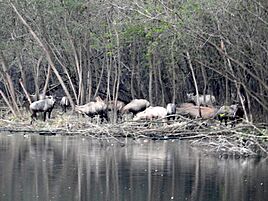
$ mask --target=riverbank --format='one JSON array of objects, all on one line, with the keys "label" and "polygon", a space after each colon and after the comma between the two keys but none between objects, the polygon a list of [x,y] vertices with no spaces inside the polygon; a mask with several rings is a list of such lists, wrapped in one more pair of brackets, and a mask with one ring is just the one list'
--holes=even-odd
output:
[{"label": "riverbank", "polygon": [[264,124],[252,125],[254,124],[242,122],[236,125],[235,127],[220,125],[218,121],[214,120],[189,119],[181,116],[178,116],[176,121],[165,122],[165,120],[143,121],[135,122],[130,120],[115,124],[107,123],[101,123],[98,118],[90,119],[70,112],[64,113],[64,114],[58,111],[53,111],[52,118],[45,122],[38,120],[30,124],[29,114],[25,112],[25,118],[15,118],[12,116],[5,116],[5,118],[0,119],[0,132],[21,133],[33,133],[41,135],[76,135],[89,136],[102,139],[129,137],[136,139],[139,138],[148,138],[154,140],[170,140],[174,139],[185,140],[189,140],[196,146],[202,146],[206,151],[213,152],[223,155],[254,156],[264,156],[268,155],[268,126]]}]

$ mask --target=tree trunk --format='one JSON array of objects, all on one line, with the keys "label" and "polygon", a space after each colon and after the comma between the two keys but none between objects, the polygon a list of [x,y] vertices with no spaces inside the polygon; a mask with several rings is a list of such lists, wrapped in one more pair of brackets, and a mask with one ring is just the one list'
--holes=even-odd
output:
[{"label": "tree trunk", "polygon": [[[111,60],[110,56],[107,55],[105,58],[106,62],[105,60],[107,68],[107,85],[106,94],[106,98],[107,100],[111,100],[110,86],[111,76],[111,67],[112,63],[111,65]],[[107,48],[106,51],[108,51]]]},{"label": "tree trunk", "polygon": [[[99,91],[103,76],[104,70],[104,63],[103,63],[100,76],[98,82],[95,93],[94,92],[94,97],[93,97],[94,99],[97,95]],[[97,81],[97,76],[96,79]]]},{"label": "tree trunk", "polygon": [[174,48],[175,38],[172,42],[171,47],[171,52],[172,68],[172,103],[175,103],[177,94],[176,91],[177,91],[176,84],[176,77],[177,77],[175,69],[175,61],[174,52]]},{"label": "tree trunk", "polygon": [[199,94],[198,87],[195,75],[194,70],[192,66],[192,64],[189,52],[187,50],[186,54],[190,70],[191,70],[192,75],[193,79],[196,92],[197,100],[197,104],[199,107],[199,117],[203,117],[201,115],[201,112],[199,100]]},{"label": "tree trunk", "polygon": [[89,100],[91,95],[92,87],[92,77],[91,68],[90,53],[90,48],[89,44],[86,44],[84,47],[85,56],[84,56],[83,75],[83,91],[82,104],[83,104]]},{"label": "tree trunk", "polygon": [[14,111],[18,114],[21,115],[20,111],[19,110],[18,106],[16,102],[15,90],[14,87],[13,82],[10,75],[9,74],[7,70],[7,63],[4,56],[2,51],[0,51],[0,56],[3,72],[2,71],[3,77],[4,77],[7,84],[8,90],[9,93],[11,97],[9,98],[11,98],[14,109],[12,110]]},{"label": "tree trunk", "polygon": [[47,75],[46,78],[43,90],[42,89],[42,94],[45,95],[46,94],[49,83],[49,79],[51,74],[51,67],[52,66],[48,65]]},{"label": "tree trunk", "polygon": [[[116,36],[117,50],[117,74],[114,76],[116,76],[115,83],[116,83],[115,85],[115,89],[114,100],[113,98],[115,105],[116,106],[117,104],[118,97],[119,91],[120,82],[121,74],[121,60],[120,47],[120,43],[118,33],[116,29],[117,28],[114,28]],[[117,111],[116,107],[115,108],[114,106],[113,115],[113,123],[116,123],[117,121]]]},{"label": "tree trunk", "polygon": [[154,55],[150,55],[149,60],[149,85],[148,83],[149,87],[149,92],[148,90],[149,96],[149,100],[150,104],[153,104],[152,88],[153,76],[153,65],[152,56]]},{"label": "tree trunk", "polygon": [[26,87],[27,85],[27,80],[25,74],[25,70],[22,64],[22,60],[21,55],[18,60],[18,65],[20,70],[21,76],[21,80],[24,86]]},{"label": "tree trunk", "polygon": [[19,81],[22,88],[27,99],[30,105],[32,102],[30,98],[29,94],[26,89],[22,80],[21,78]]},{"label": "tree trunk", "polygon": [[[245,106],[243,98],[240,92],[240,87],[241,87],[239,83],[238,84],[236,80],[234,80],[237,91],[238,96],[244,112],[246,121],[248,122],[249,121],[247,112]],[[231,62],[230,58],[225,55],[227,55],[227,51],[223,42],[222,40],[222,50],[224,53],[223,55],[227,61],[227,63],[231,72],[233,75],[234,77],[235,75]]]},{"label": "tree trunk", "polygon": [[159,104],[159,100],[161,100],[157,97],[159,97],[159,93],[158,93],[159,91],[158,78],[157,79],[158,74],[157,69],[157,65],[159,65],[157,61],[156,60],[156,54],[157,53],[153,54],[153,63],[152,61],[153,66],[152,64],[153,70],[153,78],[154,82],[152,83],[154,83],[153,88],[154,89],[153,100],[154,104],[160,105]]},{"label": "tree trunk", "polygon": [[162,79],[161,71],[161,67],[162,66],[158,65],[158,76],[160,85],[161,95],[161,105],[164,106],[165,104],[165,95],[164,91],[165,91]]},{"label": "tree trunk", "polygon": [[80,102],[81,91],[82,79],[82,71],[80,63],[80,61],[75,45],[71,35],[69,32],[67,25],[66,18],[65,19],[65,27],[68,39],[71,45],[71,47],[73,54],[75,62],[76,71],[78,76],[78,84],[79,82],[78,87],[79,85],[78,90],[78,96],[75,92],[74,96],[75,94],[75,98],[77,101],[78,106]]},{"label": "tree trunk", "polygon": [[84,68],[86,67],[82,66],[82,48],[80,44],[79,49],[79,64],[80,68],[79,69],[80,71],[78,72],[79,78],[79,82],[78,97],[78,101],[81,105],[84,95],[84,87],[83,82]]},{"label": "tree trunk", "polygon": [[203,91],[203,95],[204,101],[203,99],[204,103],[208,100],[204,99],[206,98],[205,94],[206,96],[207,84],[207,76],[205,70],[203,66],[201,66],[201,70],[204,83]]},{"label": "tree trunk", "polygon": [[134,47],[132,48],[132,52],[131,56],[132,58],[132,62],[131,77],[130,83],[131,87],[130,87],[131,89],[131,96],[133,100],[135,97],[134,83],[135,75],[135,69],[137,64],[136,63],[136,45],[135,41],[133,45]]},{"label": "tree trunk", "polygon": [[10,103],[9,102],[7,98],[1,89],[0,88],[0,93],[6,103],[13,114],[15,116],[17,116],[17,114],[14,110]]},{"label": "tree trunk", "polygon": [[24,19],[18,11],[14,4],[10,2],[10,4],[21,21],[27,28],[31,34],[38,43],[42,48],[45,51],[47,59],[53,70],[53,71],[58,79],[69,100],[72,108],[74,111],[74,103],[71,97],[69,92],[66,87],[61,77],[58,72],[54,63],[52,60],[52,57],[50,49],[44,44],[32,29],[29,25]]},{"label": "tree trunk", "polygon": [[74,99],[75,97],[76,104],[78,104],[77,94],[73,83],[71,79],[69,72],[68,74],[68,70],[67,68],[61,61],[57,56],[54,51],[52,52],[54,56],[57,61],[61,66],[63,69],[63,70],[67,77],[73,93],[74,95]]},{"label": "tree trunk", "polygon": [[[40,56],[40,58],[39,58],[36,66],[34,67],[35,71],[34,79],[35,87],[35,95],[38,101],[39,97],[39,91],[40,93],[39,84],[39,79],[40,67],[43,57],[44,56]],[[43,95],[45,95],[44,93]]]}]

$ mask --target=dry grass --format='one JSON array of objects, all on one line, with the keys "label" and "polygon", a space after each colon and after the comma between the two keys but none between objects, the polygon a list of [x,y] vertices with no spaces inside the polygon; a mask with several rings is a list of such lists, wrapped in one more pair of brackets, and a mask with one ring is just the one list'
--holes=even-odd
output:
[{"label": "dry grass", "polygon": [[268,131],[267,126],[258,126],[247,123],[241,123],[233,128],[227,126],[219,125],[219,122],[212,120],[189,119],[181,116],[175,121],[166,122],[165,119],[150,121],[144,121],[136,122],[128,120],[121,123],[113,124],[107,122],[101,123],[98,118],[93,118],[85,117],[69,111],[66,114],[56,110],[52,112],[52,118],[44,122],[41,120],[35,120],[31,126],[30,121],[30,114],[25,112],[22,118],[15,118],[11,115],[7,115],[3,118],[0,119],[0,131],[19,132],[27,132],[47,134],[76,135],[81,135],[92,136],[98,138],[113,138],[124,137],[141,138],[141,137],[161,140],[172,139],[186,139],[191,140],[194,145],[202,146],[207,150],[222,154],[250,156],[259,155],[267,155],[268,151],[267,141],[268,135]]}]

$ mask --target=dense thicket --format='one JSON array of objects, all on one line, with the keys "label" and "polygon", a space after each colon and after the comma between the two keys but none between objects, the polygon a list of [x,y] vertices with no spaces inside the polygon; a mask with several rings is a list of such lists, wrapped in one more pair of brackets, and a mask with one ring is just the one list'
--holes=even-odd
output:
[{"label": "dense thicket", "polygon": [[[199,93],[207,93],[215,95],[218,105],[230,103],[235,100],[240,101],[243,95],[246,99],[246,108],[249,120],[262,121],[268,121],[268,81],[267,77],[268,73],[268,3],[264,0],[199,0],[173,0],[135,0],[131,1],[123,0],[26,0],[14,1],[4,0],[1,4],[0,18],[1,82],[1,94],[6,97],[15,113],[18,113],[19,97],[23,95],[21,84],[25,86],[26,90],[30,93],[41,93],[43,89],[59,96],[66,94],[73,99],[73,104],[83,104],[97,95],[110,99],[120,99],[126,101],[136,98],[146,98],[154,105],[164,105],[169,102],[181,103],[185,101],[187,92],[196,92],[190,67],[192,66],[196,77]],[[49,88],[44,87],[47,81]],[[21,77],[22,83],[18,83]]]}]

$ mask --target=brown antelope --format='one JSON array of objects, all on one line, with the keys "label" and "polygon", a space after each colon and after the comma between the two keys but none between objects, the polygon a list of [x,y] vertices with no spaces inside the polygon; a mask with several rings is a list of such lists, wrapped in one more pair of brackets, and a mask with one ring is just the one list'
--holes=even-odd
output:
[{"label": "brown antelope", "polygon": [[[242,108],[236,104],[228,106],[223,106],[218,109],[214,107],[210,107],[196,106],[190,103],[185,103],[178,107],[177,109],[177,113],[181,115],[188,115],[192,118],[212,119],[218,119],[222,123],[223,119],[225,121],[225,125],[227,125],[227,121],[229,120],[233,121],[231,123],[232,127],[239,119],[243,118],[244,112]],[[199,113],[199,109],[200,107],[200,111]],[[201,112],[201,117],[200,115]]]},{"label": "brown antelope", "polygon": [[[209,107],[197,106],[191,103],[184,103],[180,105],[181,106],[175,109],[177,109],[177,113],[181,115],[188,115],[192,118],[196,118],[209,119],[214,117],[217,110],[215,107]],[[199,111],[200,108],[200,113]],[[201,113],[201,117],[200,115]]]}]

